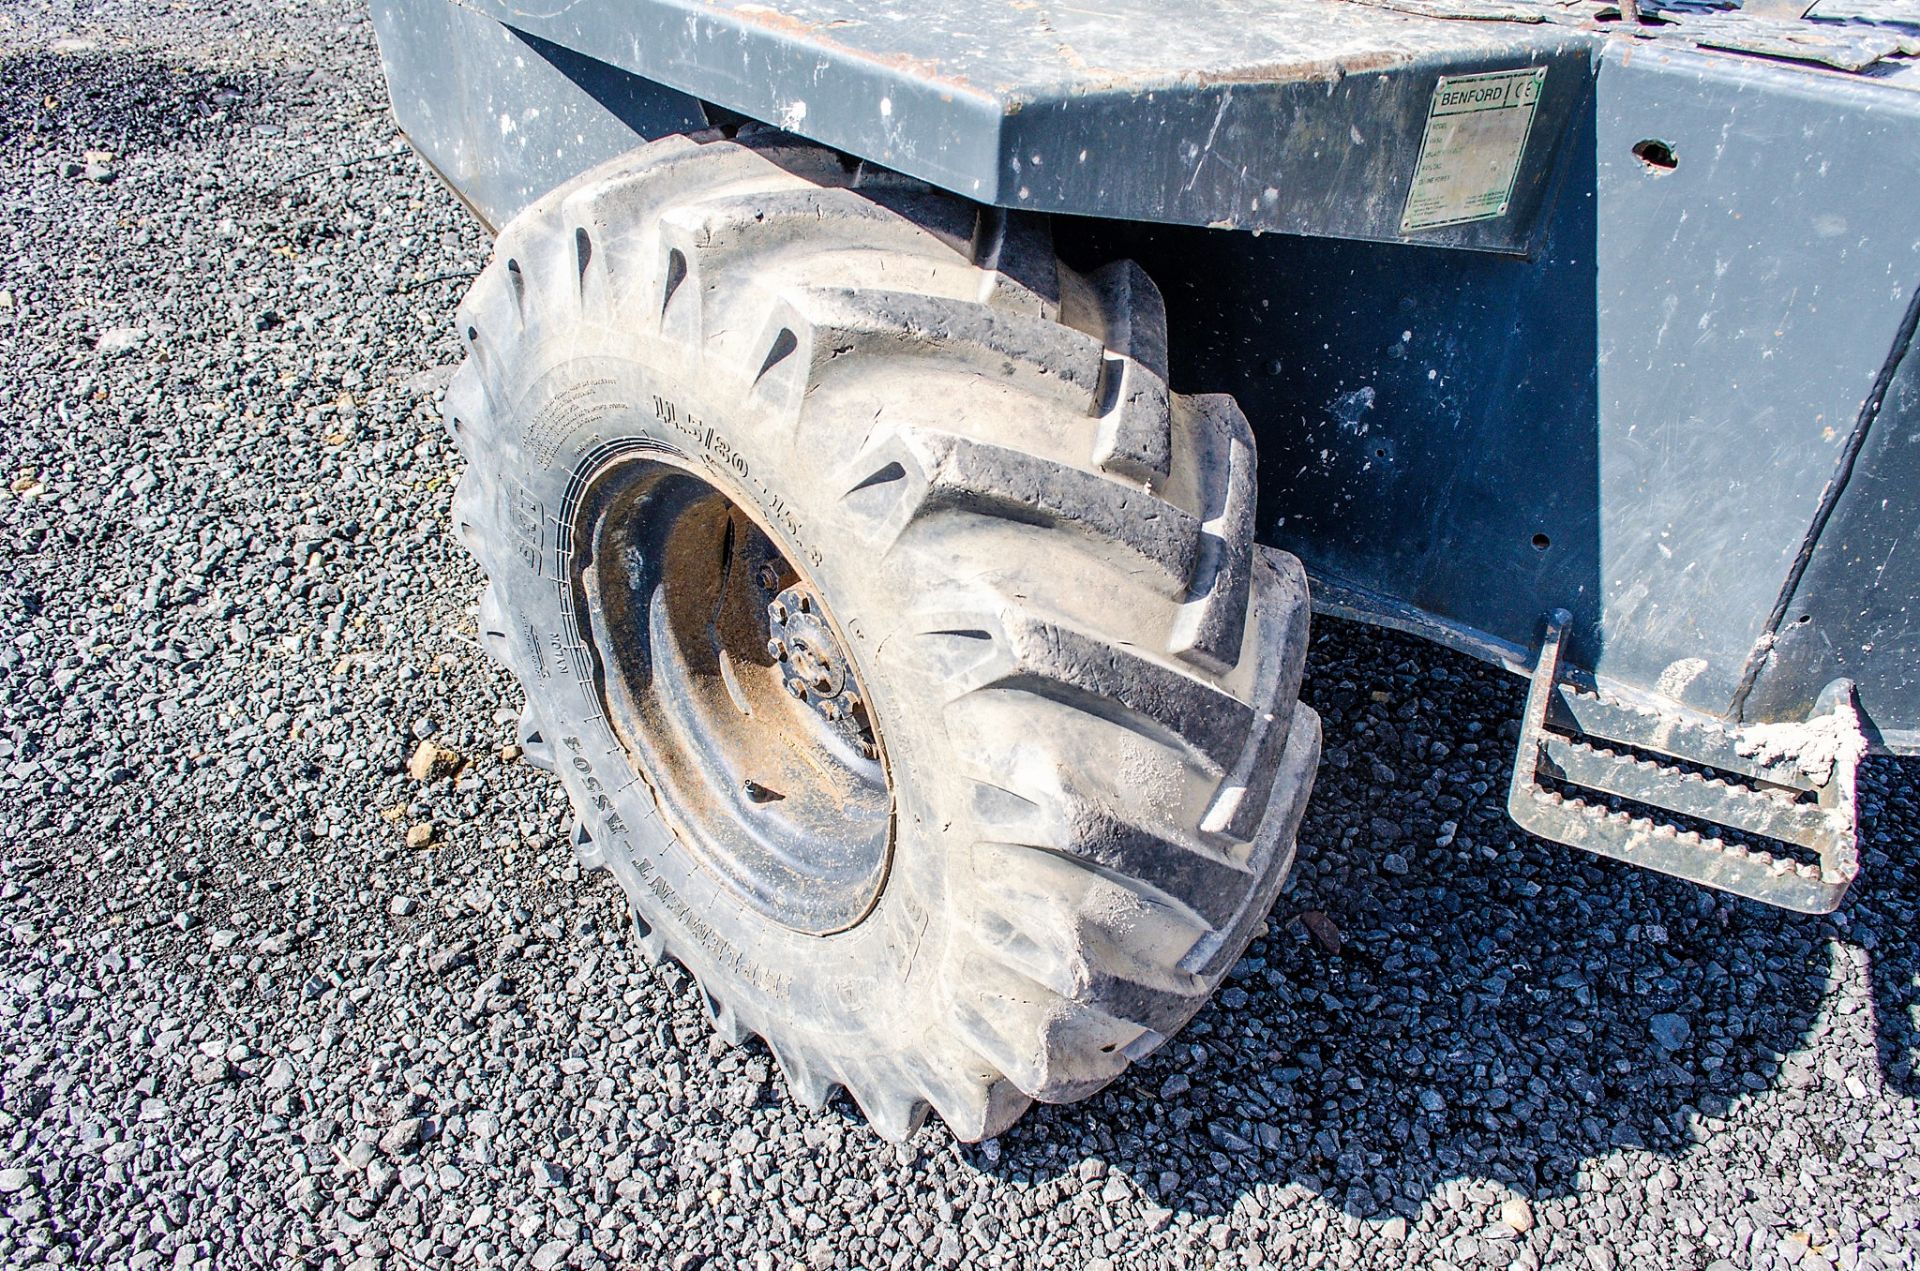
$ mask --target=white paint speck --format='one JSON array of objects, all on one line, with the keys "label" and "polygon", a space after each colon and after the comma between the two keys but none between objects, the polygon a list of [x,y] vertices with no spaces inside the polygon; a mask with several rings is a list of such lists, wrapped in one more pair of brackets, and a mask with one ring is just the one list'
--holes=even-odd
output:
[{"label": "white paint speck", "polygon": [[1330,403],[1329,410],[1342,430],[1358,435],[1364,434],[1367,430],[1361,421],[1362,417],[1374,404],[1376,393],[1372,386],[1364,386],[1358,389],[1340,394]]}]

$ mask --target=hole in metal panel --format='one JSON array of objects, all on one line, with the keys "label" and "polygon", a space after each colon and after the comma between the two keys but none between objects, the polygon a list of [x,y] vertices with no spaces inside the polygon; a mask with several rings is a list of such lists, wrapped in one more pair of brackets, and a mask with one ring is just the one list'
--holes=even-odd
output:
[{"label": "hole in metal panel", "polygon": [[1647,168],[1659,172],[1668,172],[1677,168],[1677,157],[1672,146],[1667,142],[1657,139],[1649,138],[1636,143],[1632,148],[1632,152]]}]

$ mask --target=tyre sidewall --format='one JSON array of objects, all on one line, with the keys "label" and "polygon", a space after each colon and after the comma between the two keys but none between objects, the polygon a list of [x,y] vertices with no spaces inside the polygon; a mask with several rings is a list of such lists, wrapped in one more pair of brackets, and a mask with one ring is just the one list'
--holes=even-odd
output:
[{"label": "tyre sidewall", "polygon": [[[491,414],[502,432],[477,454],[481,494],[476,513],[494,523],[481,537],[509,631],[493,636],[528,690],[589,840],[580,848],[585,863],[607,865],[674,956],[755,1032],[777,1019],[785,1030],[836,1038],[830,1049],[845,1054],[848,1034],[864,1034],[877,1051],[908,1050],[926,1025],[926,1012],[913,1006],[942,981],[947,860],[953,847],[969,841],[956,810],[930,807],[928,793],[901,780],[902,773],[950,771],[937,722],[878,666],[875,651],[894,631],[887,608],[863,603],[875,588],[874,546],[845,540],[850,526],[822,506],[832,463],[823,455],[808,464],[790,440],[791,421],[752,394],[717,383],[690,357],[648,359],[606,350],[634,339],[586,329],[549,341],[524,340],[496,376]],[[749,509],[819,584],[874,708],[887,755],[895,800],[894,842],[888,874],[872,911],[851,929],[828,936],[800,934],[755,911],[720,881],[660,817],[650,790],[609,723],[576,613],[572,558],[581,493],[604,466],[646,450],[678,458]]]}]

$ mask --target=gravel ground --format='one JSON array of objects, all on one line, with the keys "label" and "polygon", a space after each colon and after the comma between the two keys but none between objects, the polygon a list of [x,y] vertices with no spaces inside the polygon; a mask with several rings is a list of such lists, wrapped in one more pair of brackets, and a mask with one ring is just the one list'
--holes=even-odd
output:
[{"label": "gravel ground", "polygon": [[[793,1107],[762,1048],[718,1045],[684,976],[639,960],[613,883],[571,864],[562,794],[547,777],[501,756],[519,699],[474,643],[475,569],[446,533],[456,455],[438,430],[433,399],[456,356],[450,310],[486,239],[403,149],[386,111],[368,21],[356,2],[14,5],[0,17],[0,904],[0,1262],[161,1267],[951,1266],[1914,1267],[1920,1238],[1915,929],[1920,765],[1878,761],[1865,777],[1866,876],[1834,918],[1796,919],[1526,839],[1505,821],[1501,799],[1521,685],[1466,661],[1365,629],[1321,622],[1305,697],[1324,713],[1329,747],[1295,885],[1221,997],[1171,1046],[1088,1103],[1038,1111],[997,1143],[960,1146],[935,1123],[901,1149],[876,1140],[845,1106],[814,1116]],[[458,782],[409,778],[405,761],[424,737],[469,757]]]}]

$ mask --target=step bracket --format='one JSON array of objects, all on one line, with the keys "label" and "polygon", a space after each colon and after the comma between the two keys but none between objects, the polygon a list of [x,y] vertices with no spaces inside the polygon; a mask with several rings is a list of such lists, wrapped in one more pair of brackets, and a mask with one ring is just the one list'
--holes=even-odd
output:
[{"label": "step bracket", "polygon": [[[1838,907],[1857,872],[1856,770],[1866,749],[1850,680],[1837,680],[1823,691],[1809,720],[1798,724],[1737,726],[1679,707],[1634,703],[1566,681],[1560,674],[1561,647],[1571,615],[1560,609],[1550,614],[1530,684],[1509,794],[1509,813],[1520,826],[1538,836],[1797,912],[1826,913]],[[1666,817],[1681,817],[1783,844],[1770,852],[1682,825]],[[1642,811],[1610,808],[1607,797],[1633,803]]]}]

